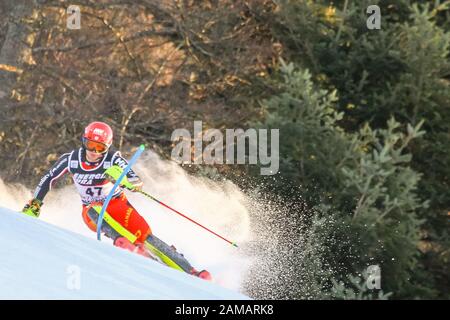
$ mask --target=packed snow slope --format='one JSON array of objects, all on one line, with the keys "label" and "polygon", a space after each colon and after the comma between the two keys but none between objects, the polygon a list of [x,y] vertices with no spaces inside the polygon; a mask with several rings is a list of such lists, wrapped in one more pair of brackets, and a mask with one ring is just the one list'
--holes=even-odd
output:
[{"label": "packed snow slope", "polygon": [[100,242],[45,222],[2,207],[0,208],[0,299],[248,299],[248,297],[225,288],[169,268],[149,259],[115,247],[107,242]]}]

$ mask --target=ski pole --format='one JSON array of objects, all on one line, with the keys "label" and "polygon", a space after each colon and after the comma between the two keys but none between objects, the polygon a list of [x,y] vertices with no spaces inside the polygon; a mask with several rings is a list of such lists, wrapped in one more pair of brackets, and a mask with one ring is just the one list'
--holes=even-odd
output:
[{"label": "ski pole", "polygon": [[126,167],[121,173],[119,177],[116,180],[113,187],[109,193],[103,205],[97,221],[97,238],[100,242],[101,238],[101,229],[106,208],[107,208],[110,201],[111,200],[114,193],[117,188],[121,183],[122,179],[126,179],[126,175],[129,170],[130,170],[132,165],[136,162],[138,158],[142,153],[144,151],[145,147],[144,145],[140,145],[138,149],[133,156]]},{"label": "ski pole", "polygon": [[155,201],[165,207],[185,218],[190,221],[206,230],[225,241],[236,247],[238,247],[236,243],[229,240],[216,233],[190,218],[166,204],[155,198],[151,195],[141,190],[136,191]]}]

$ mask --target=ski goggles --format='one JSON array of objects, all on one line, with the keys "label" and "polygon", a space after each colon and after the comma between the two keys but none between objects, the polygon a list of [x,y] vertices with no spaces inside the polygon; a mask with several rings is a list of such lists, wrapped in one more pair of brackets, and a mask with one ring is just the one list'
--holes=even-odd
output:
[{"label": "ski goggles", "polygon": [[86,150],[96,153],[102,154],[107,152],[109,148],[110,147],[100,142],[93,141],[85,138],[83,138],[83,145]]}]

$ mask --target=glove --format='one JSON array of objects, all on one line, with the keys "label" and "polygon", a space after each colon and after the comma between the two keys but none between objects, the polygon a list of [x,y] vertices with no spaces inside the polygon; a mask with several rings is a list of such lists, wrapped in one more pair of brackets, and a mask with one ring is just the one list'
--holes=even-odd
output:
[{"label": "glove", "polygon": [[129,190],[131,190],[133,192],[137,192],[142,191],[143,184],[141,181],[139,184],[133,185],[133,188]]},{"label": "glove", "polygon": [[34,217],[39,217],[40,211],[40,209],[43,204],[43,203],[41,200],[37,199],[31,199],[28,204],[26,204],[22,210],[22,213]]}]

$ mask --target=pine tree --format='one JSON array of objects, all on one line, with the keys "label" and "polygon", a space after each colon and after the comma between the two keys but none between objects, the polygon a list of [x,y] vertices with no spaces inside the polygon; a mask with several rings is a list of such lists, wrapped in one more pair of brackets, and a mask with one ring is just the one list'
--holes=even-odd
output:
[{"label": "pine tree", "polygon": [[[404,295],[411,272],[417,262],[420,221],[415,211],[426,206],[417,196],[417,185],[421,175],[410,168],[411,155],[406,150],[411,141],[422,136],[421,123],[414,127],[408,124],[406,132],[402,132],[400,124],[393,119],[389,120],[385,129],[372,129],[367,123],[356,133],[346,132],[338,124],[344,114],[336,112],[338,99],[336,92],[329,92],[314,84],[309,71],[298,69],[292,64],[281,63],[282,82],[280,86],[280,93],[263,102],[266,115],[260,126],[280,129],[281,142],[280,149],[281,159],[288,159],[280,165],[281,175],[292,183],[309,187],[305,192],[308,200],[323,218],[332,215],[335,230],[317,229],[323,236],[315,235],[327,249],[321,251],[319,259],[323,259],[328,266],[337,266],[330,279],[349,279],[347,274],[354,274],[373,264],[379,264],[386,279],[386,290],[400,296]],[[330,206],[328,211],[322,210],[326,206]]]}]

